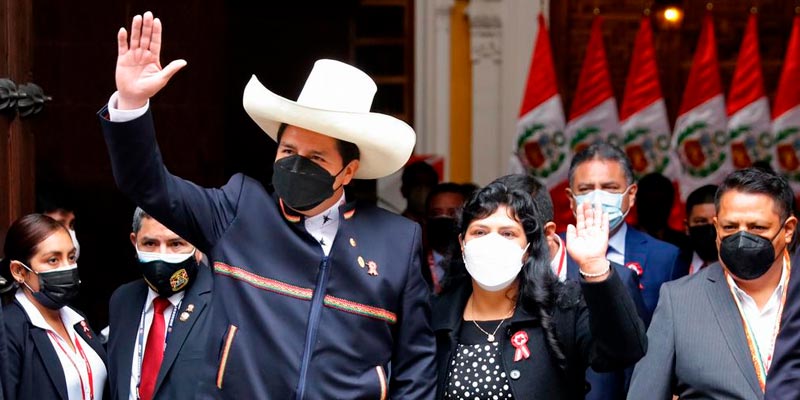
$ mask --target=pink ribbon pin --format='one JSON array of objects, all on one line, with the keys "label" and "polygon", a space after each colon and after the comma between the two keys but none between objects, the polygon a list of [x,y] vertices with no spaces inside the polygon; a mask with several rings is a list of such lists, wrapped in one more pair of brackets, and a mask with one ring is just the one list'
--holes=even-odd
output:
[{"label": "pink ribbon pin", "polygon": [[523,359],[528,359],[530,356],[530,352],[527,346],[527,343],[529,339],[527,333],[524,331],[518,331],[512,336],[511,341],[512,344],[515,349],[514,362],[517,362]]}]

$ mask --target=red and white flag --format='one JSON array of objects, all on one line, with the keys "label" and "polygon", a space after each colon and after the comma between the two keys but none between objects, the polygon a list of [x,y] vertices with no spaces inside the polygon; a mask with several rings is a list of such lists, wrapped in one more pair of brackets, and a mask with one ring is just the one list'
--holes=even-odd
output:
[{"label": "red and white flag", "polygon": [[795,15],[792,30],[775,99],[772,117],[772,126],[774,134],[774,156],[772,165],[777,171],[786,175],[790,182],[796,194],[800,191],[800,16]]},{"label": "red and white flag", "polygon": [[570,111],[570,116],[565,130],[569,147],[574,154],[579,152],[593,143],[602,140],[607,140],[610,144],[621,146],[619,120],[616,101],[614,97],[602,35],[602,17],[596,16],[592,24],[589,41],[579,78],[574,99]]},{"label": "red and white flag", "polygon": [[771,161],[772,155],[772,134],[770,130],[770,119],[769,104],[765,92],[758,44],[757,21],[757,13],[750,13],[745,32],[741,45],[727,103],[728,128],[733,168],[738,169],[750,167],[754,161]]},{"label": "red and white flag", "polygon": [[733,170],[730,162],[725,105],[720,79],[712,15],[708,11],[702,20],[702,29],[677,119],[673,136],[672,147],[681,161],[682,173],[679,178],[680,193],[683,200],[695,189],[707,184],[719,184],[725,176]]},{"label": "red and white flag", "polygon": [[649,16],[643,16],[635,41],[630,68],[625,88],[620,114],[622,134],[622,146],[630,161],[635,174],[639,178],[649,173],[657,172],[672,179],[678,178],[679,166],[677,160],[673,159],[670,149],[671,133],[665,104],[660,86],[653,39],[653,33]]},{"label": "red and white flag", "polygon": [[539,27],[517,125],[517,137],[515,151],[511,161],[511,172],[527,172],[537,176],[550,190],[565,180],[569,164],[567,147],[564,135],[564,115],[561,98],[558,91],[549,35],[544,16],[541,12],[538,17]]}]

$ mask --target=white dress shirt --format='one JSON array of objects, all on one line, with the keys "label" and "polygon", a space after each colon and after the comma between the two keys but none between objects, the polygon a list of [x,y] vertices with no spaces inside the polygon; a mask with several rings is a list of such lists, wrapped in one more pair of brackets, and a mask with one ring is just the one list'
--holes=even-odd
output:
[{"label": "white dress shirt", "polygon": [[567,265],[566,254],[566,250],[563,242],[558,235],[554,235],[559,247],[555,255],[552,259],[550,264],[552,269],[553,273],[557,275],[560,282],[566,281],[567,277],[567,270],[566,263]]},{"label": "white dress shirt", "polygon": [[617,232],[616,232],[611,236],[609,238],[607,253],[607,259],[612,262],[625,266],[625,241],[628,227],[626,223],[623,222]]},{"label": "white dress shirt", "polygon": [[743,312],[753,332],[762,361],[766,367],[770,365],[775,342],[775,325],[779,317],[778,313],[785,285],[786,275],[786,267],[784,262],[781,277],[778,285],[762,309],[759,309],[755,301],[752,297],[739,287],[729,274],[727,276],[727,282],[733,290],[742,307]]},{"label": "white dress shirt", "polygon": [[[141,363],[143,360],[147,339],[154,315],[153,301],[158,295],[155,291],[148,287],[148,293],[145,301],[144,308],[140,317],[139,329],[136,336],[133,349],[130,385],[129,400],[134,400],[138,399],[138,391],[137,386],[141,376]],[[180,304],[185,294],[185,290],[168,297],[169,304],[164,311],[164,319],[165,333],[168,335],[169,328],[179,310]],[[142,359],[140,359],[140,345],[142,346],[141,351],[141,355]],[[167,345],[165,342],[164,351]]]},{"label": "white dress shirt", "polygon": [[690,275],[695,273],[702,269],[704,264],[706,264],[704,260],[696,253],[698,252],[693,252],[693,256],[690,264],[689,273]]},{"label": "white dress shirt", "polygon": [[[73,351],[68,342],[57,333],[46,321],[34,304],[27,297],[21,288],[15,293],[15,298],[22,306],[32,325],[48,332],[48,337],[59,359],[64,375],[67,387],[68,400],[75,400],[90,399],[91,391],[93,389],[95,399],[102,399],[107,373],[106,367],[102,360],[93,349],[75,330],[74,325],[84,321],[83,317],[68,306],[64,306],[59,310],[60,318],[65,328],[71,342],[77,348]],[[89,370],[85,367],[88,360],[92,375],[93,388],[89,388]],[[86,360],[82,356],[78,350],[77,345],[83,350]]]},{"label": "white dress shirt", "polygon": [[343,193],[339,200],[328,209],[317,215],[305,218],[304,222],[306,230],[313,237],[317,240],[326,256],[329,254],[339,226],[339,221],[340,215],[339,210],[339,206],[345,203],[345,197]]}]

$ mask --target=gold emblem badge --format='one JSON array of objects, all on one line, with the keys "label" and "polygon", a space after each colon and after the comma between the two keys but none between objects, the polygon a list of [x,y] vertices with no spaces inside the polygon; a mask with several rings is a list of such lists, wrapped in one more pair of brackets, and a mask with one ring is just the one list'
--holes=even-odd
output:
[{"label": "gold emblem badge", "polygon": [[188,284],[189,279],[188,274],[185,269],[181,269],[174,273],[170,278],[170,286],[174,292],[180,291],[182,289]]}]

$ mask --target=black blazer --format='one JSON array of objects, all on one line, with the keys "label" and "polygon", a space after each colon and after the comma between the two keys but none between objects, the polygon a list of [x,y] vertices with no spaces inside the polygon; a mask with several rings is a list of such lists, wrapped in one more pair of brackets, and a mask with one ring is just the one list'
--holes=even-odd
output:
[{"label": "black blazer", "polygon": [[[204,366],[209,339],[209,306],[213,282],[210,269],[207,265],[201,264],[195,282],[188,288],[180,305],[180,310],[176,310],[175,317],[153,393],[154,399],[187,399],[194,398],[198,382],[211,379],[209,366]],[[126,284],[118,288],[111,297],[109,309],[110,327],[108,344],[109,376],[111,399],[128,400],[130,392],[130,380],[135,371],[131,371],[133,357],[136,350],[136,340],[142,312],[148,293],[148,285],[141,279]],[[185,311],[188,317],[184,320],[180,317]],[[190,313],[186,310],[191,306],[193,311]]]},{"label": "black blazer", "polygon": [[[65,376],[57,354],[45,330],[34,326],[20,304],[16,300],[4,307],[4,320],[7,339],[8,367],[9,371],[3,384],[5,399],[36,400],[55,400],[59,399],[64,400],[68,398]],[[78,334],[95,352],[106,364],[106,353],[98,336],[92,332],[87,334],[79,323],[73,327]],[[105,385],[104,393],[107,393],[108,385]]]},{"label": "black blazer", "polygon": [[[647,344],[644,325],[638,316],[636,307],[622,282],[612,268],[612,274],[604,282],[594,283],[568,281],[559,285],[558,301],[552,318],[562,350],[567,360],[566,371],[562,370],[550,355],[537,313],[529,314],[519,306],[510,321],[505,323],[500,335],[502,360],[515,398],[556,399],[584,399],[586,387],[584,377],[587,365],[603,371],[622,368],[633,364],[644,356]],[[437,340],[437,399],[443,399],[448,376],[448,365],[453,353],[457,347],[464,309],[472,291],[471,282],[467,281],[440,296],[434,306],[434,328]],[[531,351],[531,356],[518,362],[513,361],[515,350],[510,341],[510,336],[523,329],[529,337],[528,347]]]}]

